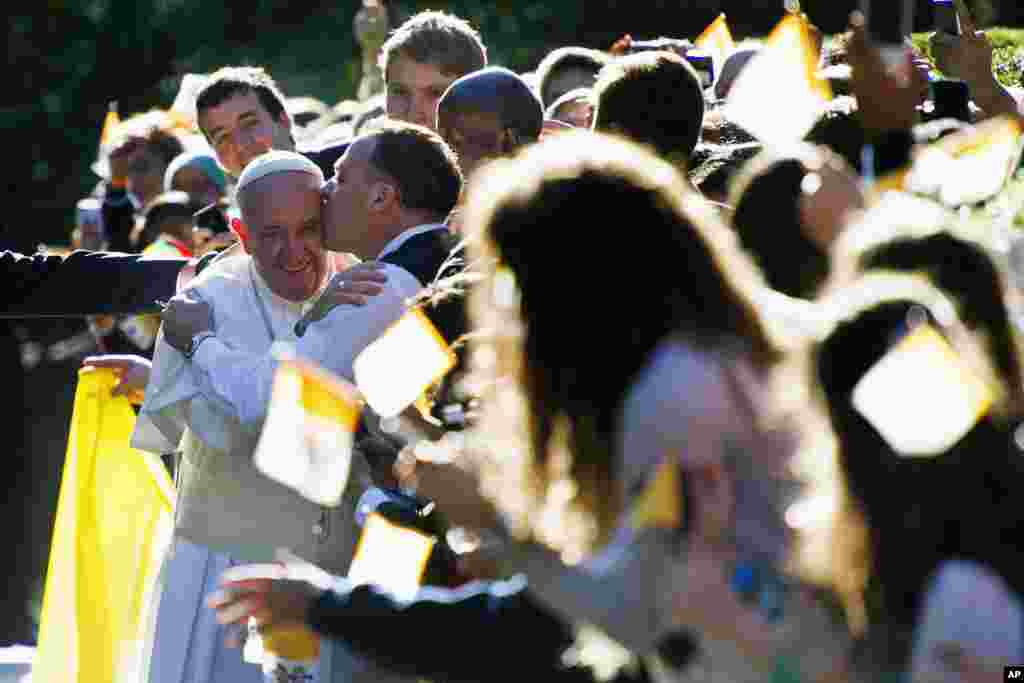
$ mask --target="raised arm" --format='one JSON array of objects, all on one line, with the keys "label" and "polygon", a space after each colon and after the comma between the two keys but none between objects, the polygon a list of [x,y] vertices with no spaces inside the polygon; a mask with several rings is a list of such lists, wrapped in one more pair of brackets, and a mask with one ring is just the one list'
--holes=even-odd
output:
[{"label": "raised arm", "polygon": [[96,314],[108,315],[153,312],[157,310],[156,301],[173,297],[179,272],[189,262],[185,259],[145,259],[139,255],[105,252],[76,251],[65,257],[38,253],[31,255],[5,251],[0,253],[0,271],[3,275],[4,285],[0,294],[0,317],[12,318],[29,317],[72,317]]}]

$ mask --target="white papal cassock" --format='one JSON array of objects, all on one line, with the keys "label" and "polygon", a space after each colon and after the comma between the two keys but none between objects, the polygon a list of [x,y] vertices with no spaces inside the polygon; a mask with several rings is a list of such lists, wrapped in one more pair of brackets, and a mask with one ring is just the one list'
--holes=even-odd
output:
[{"label": "white papal cassock", "polygon": [[[188,288],[212,307],[215,337],[204,341],[191,361],[168,345],[160,332],[155,351],[151,378],[132,440],[132,446],[156,453],[180,452],[174,543],[161,573],[162,588],[149,667],[149,683],[228,683],[264,680],[259,666],[243,662],[241,650],[225,647],[226,632],[203,602],[216,587],[220,573],[231,564],[273,561],[277,548],[285,548],[332,573],[345,574],[352,556],[356,531],[354,520],[354,503],[369,482],[363,459],[355,457],[343,504],[333,509],[322,508],[261,474],[253,465],[252,457],[264,419],[276,362],[269,354],[273,342],[292,342],[298,354],[350,378],[353,357],[405,311],[405,301],[419,290],[419,283],[402,269],[384,266],[388,280],[382,292],[363,307],[340,306],[297,339],[293,327],[312,302],[295,303],[276,296],[263,281],[249,255],[238,255],[211,264]],[[342,646],[324,641],[321,650],[320,681],[403,681],[349,655]],[[330,254],[328,275],[343,267],[340,255]]]}]

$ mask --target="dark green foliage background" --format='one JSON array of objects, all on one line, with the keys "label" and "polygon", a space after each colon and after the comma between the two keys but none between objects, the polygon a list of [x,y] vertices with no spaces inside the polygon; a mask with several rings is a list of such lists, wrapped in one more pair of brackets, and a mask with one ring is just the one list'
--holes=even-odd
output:
[{"label": "dark green foliage background", "polygon": [[[0,92],[0,109],[7,211],[0,220],[0,245],[27,250],[41,242],[66,243],[75,203],[97,180],[87,168],[93,159],[107,101],[118,99],[123,115],[171,103],[182,73],[208,71],[229,62],[267,65],[289,95],[311,94],[330,103],[352,96],[359,76],[359,55],[351,35],[352,19],[360,2],[315,0],[227,0],[221,3],[192,0],[47,0],[17,4],[17,13],[7,17],[7,67]],[[561,44],[579,44],[604,48],[626,31],[641,39],[661,35],[692,36],[721,11],[726,11],[737,36],[763,35],[780,16],[782,0],[549,0],[545,2],[518,0],[423,2],[413,0],[396,3],[392,11],[401,18],[426,7],[444,9],[468,18],[483,31],[493,62],[519,70],[532,69],[546,51]],[[805,9],[825,32],[840,31],[856,0],[806,0]],[[1024,24],[1024,7],[1013,1],[976,0],[980,13],[1005,25]],[[1020,78],[1019,34],[1000,34],[1002,77],[1009,82]],[[919,28],[925,30],[929,23],[928,0],[920,0]]]}]

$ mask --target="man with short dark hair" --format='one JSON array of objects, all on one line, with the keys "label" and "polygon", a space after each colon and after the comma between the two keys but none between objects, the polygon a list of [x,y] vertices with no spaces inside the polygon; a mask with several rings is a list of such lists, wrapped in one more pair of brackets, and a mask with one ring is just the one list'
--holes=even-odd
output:
[{"label": "man with short dark hair", "polygon": [[[260,155],[272,150],[295,151],[296,144],[292,129],[293,124],[285,105],[286,99],[274,80],[264,69],[257,67],[228,66],[214,72],[196,97],[197,120],[200,129],[213,149],[221,166],[233,177],[238,178],[247,164]],[[300,152],[320,167],[325,176],[330,173],[334,162],[344,152],[343,144]]]},{"label": "man with short dark hair", "polygon": [[544,116],[540,100],[521,77],[509,70],[498,67],[489,67],[462,77],[451,85],[438,103],[438,131],[457,154],[463,173],[468,177],[480,164],[488,159],[510,155],[523,146],[538,140],[543,126]]},{"label": "man with short dark hair", "polygon": [[403,24],[390,36],[381,49],[380,65],[386,84],[385,108],[389,118],[416,124],[432,130],[436,129],[436,112],[438,100],[455,79],[487,66],[487,53],[478,32],[463,19],[439,11],[425,11],[414,16]]},{"label": "man with short dark hair", "polygon": [[611,57],[605,53],[597,50],[580,47],[562,47],[551,52],[541,61],[536,70],[538,92],[545,107],[549,107],[563,95],[578,88],[589,88],[595,83],[600,71],[611,62]]},{"label": "man with short dark hair", "polygon": [[620,134],[637,142],[652,146],[661,157],[681,165],[687,161],[699,141],[704,113],[704,96],[699,76],[685,59],[673,53],[659,51],[642,53],[621,58],[603,69],[594,88],[595,107],[593,127],[595,131]]}]

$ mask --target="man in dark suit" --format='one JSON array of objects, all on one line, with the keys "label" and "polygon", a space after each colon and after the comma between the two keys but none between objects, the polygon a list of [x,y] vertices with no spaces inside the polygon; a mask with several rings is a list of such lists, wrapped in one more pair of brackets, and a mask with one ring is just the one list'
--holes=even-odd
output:
[{"label": "man in dark suit", "polygon": [[4,278],[0,291],[0,318],[48,317],[68,317],[100,314],[107,315],[157,311],[156,301],[173,297],[178,279],[190,261],[184,258],[146,259],[138,255],[78,250],[65,257],[40,253],[26,255],[10,251],[0,252],[0,277]]}]

